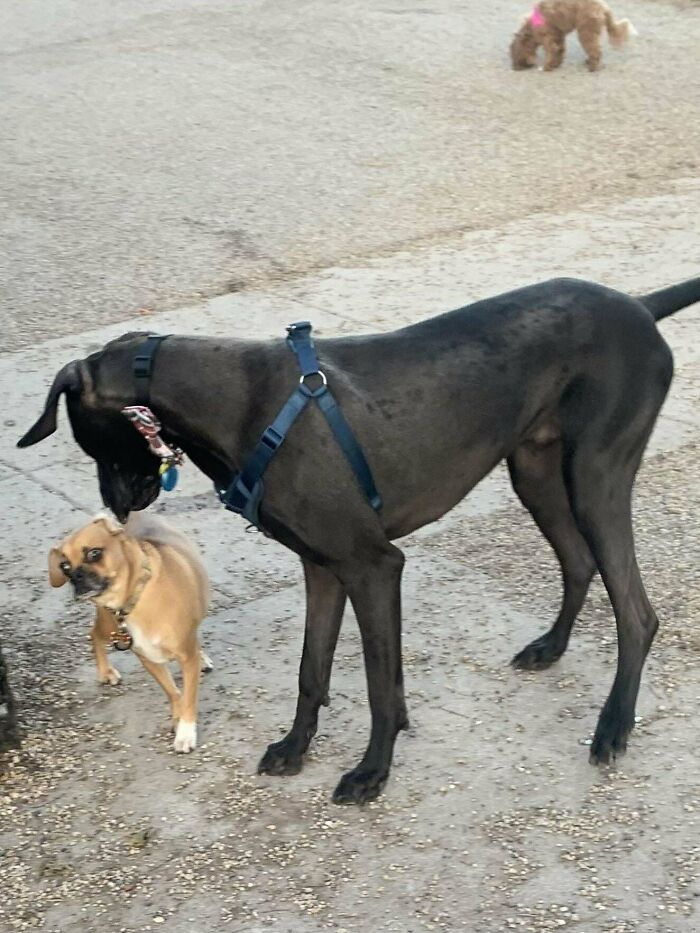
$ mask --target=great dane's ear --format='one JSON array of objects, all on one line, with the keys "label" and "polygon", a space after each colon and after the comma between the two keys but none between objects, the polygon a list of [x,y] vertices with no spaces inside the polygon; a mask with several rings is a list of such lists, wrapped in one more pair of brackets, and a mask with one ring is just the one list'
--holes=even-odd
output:
[{"label": "great dane's ear", "polygon": [[18,441],[17,446],[23,448],[34,445],[54,433],[57,425],[57,412],[59,399],[62,393],[70,391],[79,391],[82,387],[82,381],[77,360],[64,366],[57,374],[49,391],[43,412],[37,421],[22,438]]},{"label": "great dane's ear", "polygon": [[49,580],[52,587],[59,587],[63,585],[67,582],[67,577],[60,566],[62,559],[62,554],[59,547],[53,547],[49,553]]}]

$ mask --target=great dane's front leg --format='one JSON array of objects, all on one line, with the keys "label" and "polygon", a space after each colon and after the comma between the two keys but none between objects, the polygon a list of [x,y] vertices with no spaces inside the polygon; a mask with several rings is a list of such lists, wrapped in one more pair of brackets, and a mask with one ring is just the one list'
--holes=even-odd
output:
[{"label": "great dane's front leg", "polygon": [[285,775],[298,773],[301,769],[304,755],[316,731],[319,706],[328,704],[328,690],[333,658],[346,600],[345,590],[337,578],[323,567],[304,561],[307,600],[305,637],[299,675],[299,692],[295,719],[290,731],[282,740],[269,746],[258,766],[259,773]]},{"label": "great dane's front leg", "polygon": [[377,798],[388,778],[396,734],[408,725],[404,696],[401,657],[401,609],[400,588],[404,557],[400,550],[387,543],[387,550],[378,555],[368,555],[367,563],[341,574],[358,620],[362,638],[372,722],[370,741],[364,756],[356,768],[345,774],[336,788],[333,799],[338,803],[364,802]]}]

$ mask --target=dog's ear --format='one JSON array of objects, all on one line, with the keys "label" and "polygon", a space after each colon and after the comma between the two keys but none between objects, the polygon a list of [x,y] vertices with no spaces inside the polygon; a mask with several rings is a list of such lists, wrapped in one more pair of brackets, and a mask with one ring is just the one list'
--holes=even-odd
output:
[{"label": "dog's ear", "polygon": [[73,361],[64,366],[57,374],[49,391],[43,412],[37,421],[22,438],[18,441],[17,446],[21,448],[32,446],[55,432],[57,424],[57,412],[60,396],[65,392],[76,392],[81,390],[82,384],[78,361]]},{"label": "dog's ear", "polygon": [[112,535],[123,534],[125,529],[117,521],[107,514],[100,514],[95,517],[94,522],[100,524]]},{"label": "dog's ear", "polygon": [[67,582],[67,577],[60,566],[62,559],[62,553],[59,547],[53,547],[49,553],[49,580],[52,587],[59,587],[63,585]]}]

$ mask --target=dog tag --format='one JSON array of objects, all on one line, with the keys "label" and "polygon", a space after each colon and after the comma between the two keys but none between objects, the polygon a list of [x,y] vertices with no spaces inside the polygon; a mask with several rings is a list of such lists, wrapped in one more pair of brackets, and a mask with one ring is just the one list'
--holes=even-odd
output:
[{"label": "dog tag", "polygon": [[167,464],[162,464],[160,471],[160,480],[162,489],[167,492],[172,491],[177,484],[178,478],[178,469],[174,466],[170,466]]},{"label": "dog tag", "polygon": [[115,631],[110,634],[110,646],[119,651],[124,651],[128,650],[132,647],[133,641],[131,634],[127,631]]}]

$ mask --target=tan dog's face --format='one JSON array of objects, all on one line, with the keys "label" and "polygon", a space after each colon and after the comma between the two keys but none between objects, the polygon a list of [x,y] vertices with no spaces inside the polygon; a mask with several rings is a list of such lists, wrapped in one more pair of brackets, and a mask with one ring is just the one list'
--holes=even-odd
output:
[{"label": "tan dog's face", "polygon": [[510,49],[513,70],[522,70],[534,67],[537,63],[537,51],[539,44],[534,31],[527,21],[515,36],[511,44]]},{"label": "tan dog's face", "polygon": [[74,589],[75,598],[80,600],[95,599],[104,593],[112,584],[124,564],[123,528],[107,517],[100,517],[68,536],[59,546],[52,548],[49,554],[49,579],[52,586],[60,587],[70,580]]}]

